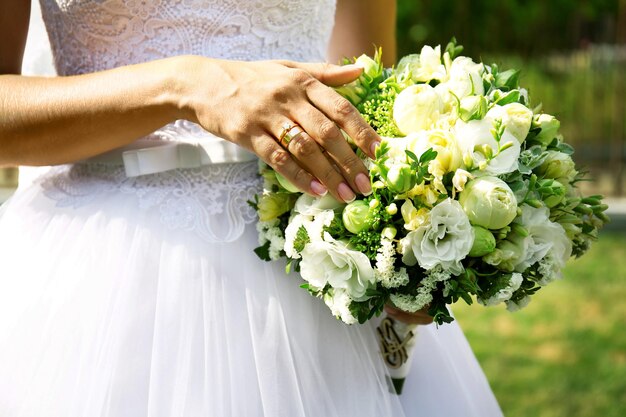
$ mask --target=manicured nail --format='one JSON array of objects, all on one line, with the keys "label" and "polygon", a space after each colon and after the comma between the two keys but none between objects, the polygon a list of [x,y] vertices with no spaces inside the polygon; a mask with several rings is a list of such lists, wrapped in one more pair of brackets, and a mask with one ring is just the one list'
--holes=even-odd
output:
[{"label": "manicured nail", "polygon": [[310,186],[313,192],[316,194],[320,196],[325,196],[328,192],[327,188],[318,181],[316,180],[312,180]]},{"label": "manicured nail", "polygon": [[371,194],[372,190],[369,178],[364,174],[363,173],[359,173],[355,178],[355,182],[359,190],[363,195],[367,196]]},{"label": "manicured nail", "polygon": [[346,65],[343,67],[350,69],[355,69],[357,68],[363,70],[365,69],[365,66],[359,62],[357,62],[355,63]]},{"label": "manicured nail", "polygon": [[338,187],[337,191],[340,196],[346,203],[350,203],[356,199],[356,195],[355,194],[348,185],[344,182],[342,182]]},{"label": "manicured nail", "polygon": [[379,141],[373,142],[370,148],[371,154],[374,159],[375,156],[377,147],[379,146],[381,142]]}]

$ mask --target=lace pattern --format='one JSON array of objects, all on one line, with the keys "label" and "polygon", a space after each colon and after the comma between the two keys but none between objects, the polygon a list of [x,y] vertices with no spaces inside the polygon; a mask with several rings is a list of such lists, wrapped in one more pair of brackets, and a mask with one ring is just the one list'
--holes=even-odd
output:
[{"label": "lace pattern", "polygon": [[195,169],[180,169],[141,177],[127,178],[122,167],[103,164],[83,164],[67,165],[56,167],[46,173],[37,181],[43,189],[46,196],[55,201],[58,207],[77,208],[96,203],[108,195],[119,193],[134,195],[141,210],[158,213],[161,222],[169,228],[194,232],[202,239],[208,242],[230,242],[236,240],[243,233],[245,225],[256,221],[256,213],[248,204],[260,190],[262,182],[257,173],[257,162],[231,164],[217,164]]},{"label": "lace pattern", "polygon": [[335,0],[101,0],[40,0],[44,19],[49,34],[58,75],[80,74],[177,55],[192,54],[224,59],[239,60],[287,59],[299,61],[323,61],[334,20]]}]

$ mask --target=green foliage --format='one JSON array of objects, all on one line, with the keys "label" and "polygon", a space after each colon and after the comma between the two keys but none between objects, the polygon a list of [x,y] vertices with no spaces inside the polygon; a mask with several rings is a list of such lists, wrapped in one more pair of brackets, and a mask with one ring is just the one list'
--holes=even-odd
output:
[{"label": "green foliage", "polygon": [[296,233],[296,236],[294,240],[294,245],[293,243],[294,248],[297,252],[301,252],[305,249],[306,244],[310,242],[310,238],[306,229],[304,226],[300,226]]}]

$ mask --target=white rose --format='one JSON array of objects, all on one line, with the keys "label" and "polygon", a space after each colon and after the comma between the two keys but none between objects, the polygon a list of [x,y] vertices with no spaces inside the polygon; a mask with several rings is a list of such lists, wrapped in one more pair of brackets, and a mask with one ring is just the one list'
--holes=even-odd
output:
[{"label": "white rose", "polygon": [[348,249],[342,242],[335,241],[330,235],[326,234],[325,240],[307,244],[301,254],[300,272],[302,277],[314,287],[321,289],[328,284],[337,289],[344,289],[353,300],[360,301],[366,299],[366,290],[374,285],[375,281],[374,271],[367,256],[362,253]]},{"label": "white rose", "polygon": [[338,201],[329,194],[322,197],[314,197],[303,193],[297,200],[294,207],[294,211],[303,215],[309,216],[313,216],[327,210],[333,210],[344,206],[344,204]]},{"label": "white rose", "polygon": [[519,103],[510,103],[503,106],[496,105],[488,111],[485,118],[492,120],[500,119],[508,132],[512,134],[520,143],[524,142],[530,130],[531,125],[533,118],[533,112],[525,106]]},{"label": "white rose", "polygon": [[468,216],[472,224],[494,230],[503,228],[511,223],[517,215],[517,210],[518,206],[517,199],[507,183],[496,177],[484,176],[475,179],[469,182],[459,196],[459,202]]},{"label": "white rose", "polygon": [[474,233],[467,216],[458,202],[449,198],[432,208],[429,221],[412,231],[401,241],[403,257],[403,262],[407,265],[411,266],[417,263],[424,269],[429,270],[439,265],[445,270],[458,275],[464,270],[461,262],[469,253],[472,247],[474,239]]},{"label": "white rose", "polygon": [[411,133],[429,129],[437,123],[443,110],[443,103],[439,95],[434,88],[427,84],[417,84],[408,87],[398,94],[394,103],[393,112],[393,118],[400,131],[405,135]]},{"label": "white rose", "polygon": [[459,121],[455,127],[455,132],[458,144],[462,151],[465,163],[469,168],[476,167],[485,172],[495,175],[510,173],[518,169],[518,160],[521,150],[519,141],[509,132],[505,130],[500,141],[500,149],[506,146],[506,148],[498,152],[499,147],[497,142],[491,132],[493,125],[490,119],[486,118],[482,120],[474,120],[467,122]]}]

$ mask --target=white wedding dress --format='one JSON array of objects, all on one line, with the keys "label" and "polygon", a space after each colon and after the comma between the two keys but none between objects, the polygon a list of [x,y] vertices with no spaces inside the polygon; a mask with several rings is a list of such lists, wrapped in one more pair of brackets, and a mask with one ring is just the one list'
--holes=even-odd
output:
[{"label": "white wedding dress", "polygon": [[[261,262],[252,251],[257,243],[254,213],[246,203],[260,189],[254,161],[210,165],[127,178],[123,166],[96,161],[43,169],[35,183],[22,186],[0,210],[0,417],[257,417],[304,417],[501,416],[500,409],[458,325],[420,327],[412,370],[401,396],[391,394],[372,325],[347,326],[332,317],[324,304],[301,289],[297,275],[284,275],[284,264]],[[180,54],[200,54],[218,58],[245,60],[281,58],[304,61],[323,61],[334,18],[334,0],[40,0],[59,75],[80,74]],[[216,140],[193,124],[179,121],[144,139],[197,144]]]}]

